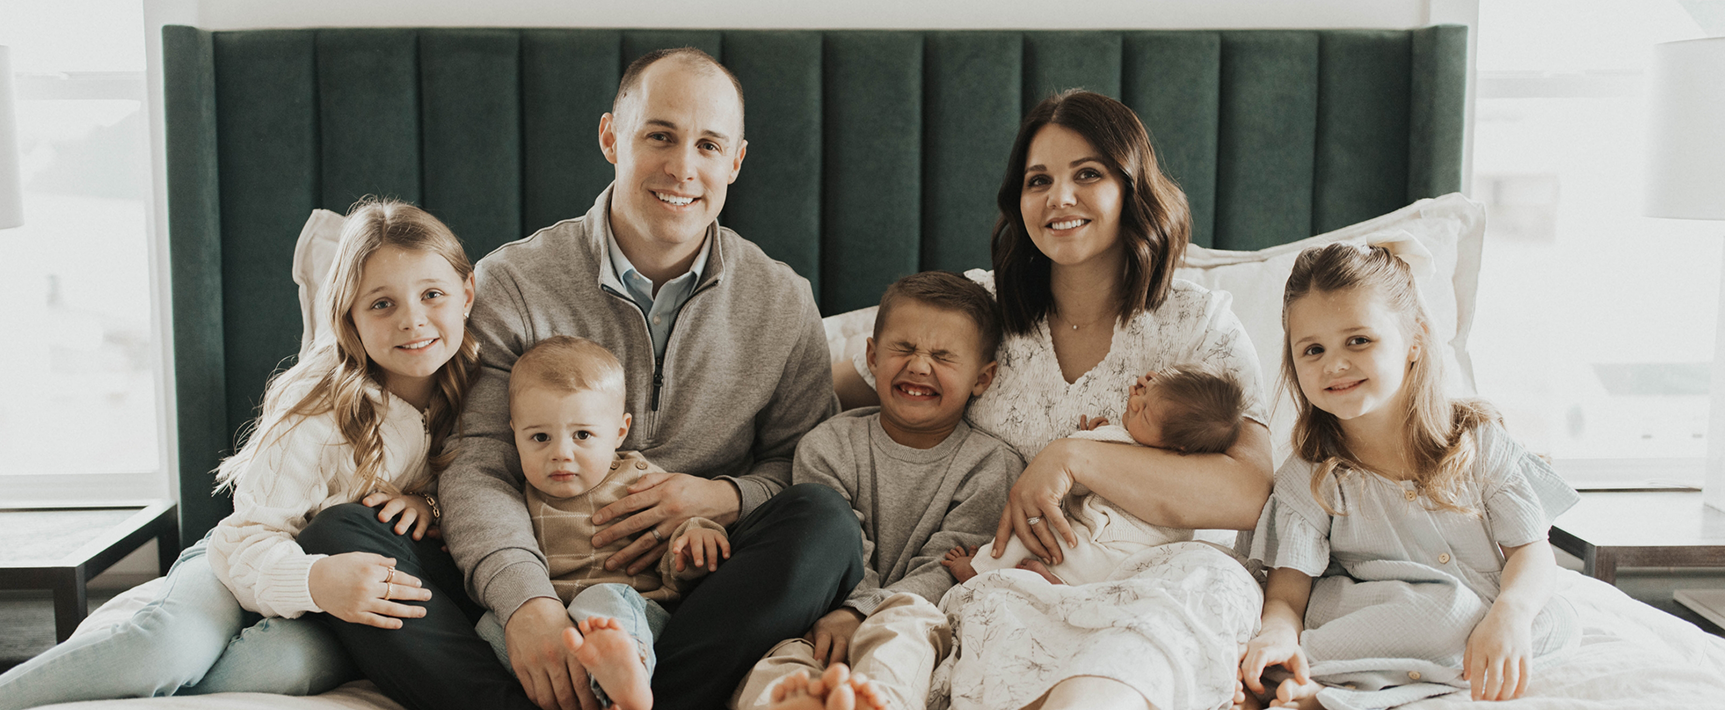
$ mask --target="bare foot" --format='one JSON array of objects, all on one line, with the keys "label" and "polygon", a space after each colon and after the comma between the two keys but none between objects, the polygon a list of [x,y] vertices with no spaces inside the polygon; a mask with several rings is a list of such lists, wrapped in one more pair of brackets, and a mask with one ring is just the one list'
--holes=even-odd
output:
[{"label": "bare foot", "polygon": [[941,564],[949,569],[958,583],[964,583],[978,574],[971,563],[978,549],[976,546],[971,546],[967,549],[960,544],[947,552]]},{"label": "bare foot", "polygon": [[1287,678],[1278,686],[1275,698],[1269,704],[1269,708],[1297,708],[1301,710],[1324,710],[1316,696],[1323,686],[1313,680],[1302,685],[1293,678]]},{"label": "bare foot", "polygon": [[1041,561],[1034,558],[1026,558],[1019,563],[1016,567],[1020,569],[1034,572],[1042,576],[1051,584],[1060,585],[1065,583],[1046,568]]},{"label": "bare foot", "polygon": [[653,705],[653,697],[647,672],[641,657],[637,641],[625,631],[615,618],[592,616],[577,623],[580,633],[573,629],[565,630],[564,642],[613,702],[618,710],[649,710]]},{"label": "bare foot", "polygon": [[845,664],[835,662],[817,679],[810,681],[805,671],[799,671],[788,677],[773,688],[769,710],[886,710],[885,699],[865,677],[859,674],[852,675]]},{"label": "bare foot", "polygon": [[1263,710],[1263,705],[1259,698],[1248,689],[1240,679],[1236,678],[1236,687],[1231,710]]}]

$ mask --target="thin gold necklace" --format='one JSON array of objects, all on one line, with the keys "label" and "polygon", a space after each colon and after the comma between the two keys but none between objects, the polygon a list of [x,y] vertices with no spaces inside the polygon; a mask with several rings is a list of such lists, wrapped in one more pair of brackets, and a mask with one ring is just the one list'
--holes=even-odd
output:
[{"label": "thin gold necklace", "polygon": [[1090,321],[1083,323],[1073,323],[1057,311],[1053,311],[1050,318],[1057,317],[1064,322],[1071,326],[1071,330],[1076,331],[1083,327],[1087,327],[1098,324],[1111,317],[1114,314],[1106,314]]}]

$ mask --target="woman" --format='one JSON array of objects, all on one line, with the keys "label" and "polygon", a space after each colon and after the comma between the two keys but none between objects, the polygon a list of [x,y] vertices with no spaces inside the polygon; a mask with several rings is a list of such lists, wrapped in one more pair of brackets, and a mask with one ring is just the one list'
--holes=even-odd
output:
[{"label": "woman", "polygon": [[[1129,108],[1092,92],[1070,91],[1043,101],[1026,117],[1016,140],[998,198],[1001,215],[992,239],[994,273],[972,272],[970,276],[996,289],[1005,328],[995,386],[970,405],[971,422],[1013,444],[1031,462],[1011,491],[994,547],[1015,533],[1035,555],[1061,561],[1057,537],[1074,540],[1058,502],[1081,485],[1148,522],[1172,528],[1252,528],[1271,488],[1270,448],[1255,353],[1225,294],[1172,279],[1190,235],[1185,195],[1159,169],[1143,125]],[[1205,542],[1158,546],[1128,560],[1110,582],[1076,587],[1057,586],[1013,574],[985,575],[948,596],[945,606],[960,619],[961,651],[950,671],[953,707],[1106,707],[1174,709],[1217,706],[1233,697],[1239,648],[1255,631],[1262,594],[1237,560]],[[1249,394],[1248,422],[1237,443],[1224,454],[1183,456],[1159,449],[1066,439],[1084,415],[1120,421],[1128,388],[1139,375],[1193,359],[1209,362],[1237,376]],[[853,368],[835,368],[835,385],[847,405],[866,403],[871,392]]]}]

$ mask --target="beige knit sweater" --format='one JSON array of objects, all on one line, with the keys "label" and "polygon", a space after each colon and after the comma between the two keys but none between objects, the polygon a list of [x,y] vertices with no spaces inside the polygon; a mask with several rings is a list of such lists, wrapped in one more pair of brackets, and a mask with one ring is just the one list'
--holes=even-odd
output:
[{"label": "beige knit sweater", "polygon": [[[699,573],[691,568],[680,575],[675,572],[675,557],[668,548],[657,567],[632,576],[624,570],[608,571],[602,566],[606,559],[632,542],[631,538],[619,539],[601,548],[594,548],[590,542],[600,528],[592,523],[593,514],[602,508],[627,496],[628,488],[648,473],[665,471],[648,461],[638,452],[618,451],[610,467],[611,471],[605,479],[585,493],[565,498],[550,497],[529,484],[524,490],[535,537],[548,562],[551,581],[560,599],[567,605],[580,591],[595,585],[607,583],[627,584],[649,600],[662,602],[674,600],[689,589]],[[670,543],[689,530],[699,527],[725,532],[723,526],[704,518],[692,518],[681,525],[666,541]]]}]

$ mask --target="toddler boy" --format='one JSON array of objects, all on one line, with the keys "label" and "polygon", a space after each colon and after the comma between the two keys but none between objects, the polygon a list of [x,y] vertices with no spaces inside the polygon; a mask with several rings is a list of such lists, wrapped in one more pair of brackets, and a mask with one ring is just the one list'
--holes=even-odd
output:
[{"label": "toddler boy", "polygon": [[[730,555],[723,526],[702,518],[692,518],[677,529],[670,547],[657,569],[637,575],[603,569],[603,561],[629,543],[627,538],[597,549],[590,542],[598,530],[590,521],[595,511],[628,495],[628,487],[648,474],[664,471],[635,452],[617,451],[632,422],[625,408],[624,369],[607,349],[585,338],[557,336],[538,342],[518,359],[509,378],[511,424],[526,485],[524,495],[533,530],[548,565],[551,581],[579,631],[570,630],[564,639],[587,670],[594,694],[602,706],[633,710],[652,707],[650,681],[655,662],[653,643],[670,616],[659,604],[677,599],[693,580],[716,568],[720,556]],[[479,623],[479,630],[508,667],[503,629],[489,612]]]},{"label": "toddler boy", "polygon": [[[1104,419],[1088,420],[1082,417],[1075,438],[1154,447],[1186,454],[1226,452],[1233,445],[1241,430],[1246,403],[1243,387],[1230,375],[1199,364],[1184,364],[1140,376],[1129,390],[1123,426],[1110,424]],[[983,572],[1014,567],[1036,572],[1053,584],[1081,584],[1105,581],[1126,558],[1151,546],[1193,539],[1192,531],[1152,525],[1124,511],[1097,495],[1078,487],[1061,505],[1080,544],[1064,552],[1063,562],[1051,566],[1031,555],[1017,536],[1011,537],[1004,553],[998,559],[991,554],[992,541],[978,548],[953,547],[943,562],[961,583]]]},{"label": "toddler boy", "polygon": [[953,585],[940,557],[952,545],[976,545],[992,535],[1010,488],[1024,464],[1010,446],[962,421],[969,400],[987,390],[997,370],[993,355],[1001,335],[994,298],[982,286],[950,272],[923,272],[896,281],[883,295],[866,355],[881,405],[844,412],[810,431],[799,443],[793,464],[792,483],[818,482],[836,489],[849,500],[864,532],[865,576],[839,608],[819,620],[804,638],[783,641],[754,667],[734,705],[744,710],[769,707],[774,688],[782,679],[819,677],[823,667],[849,659],[859,686],[858,705],[905,710],[923,709],[934,667],[950,650],[951,634],[945,615],[933,605]]}]

